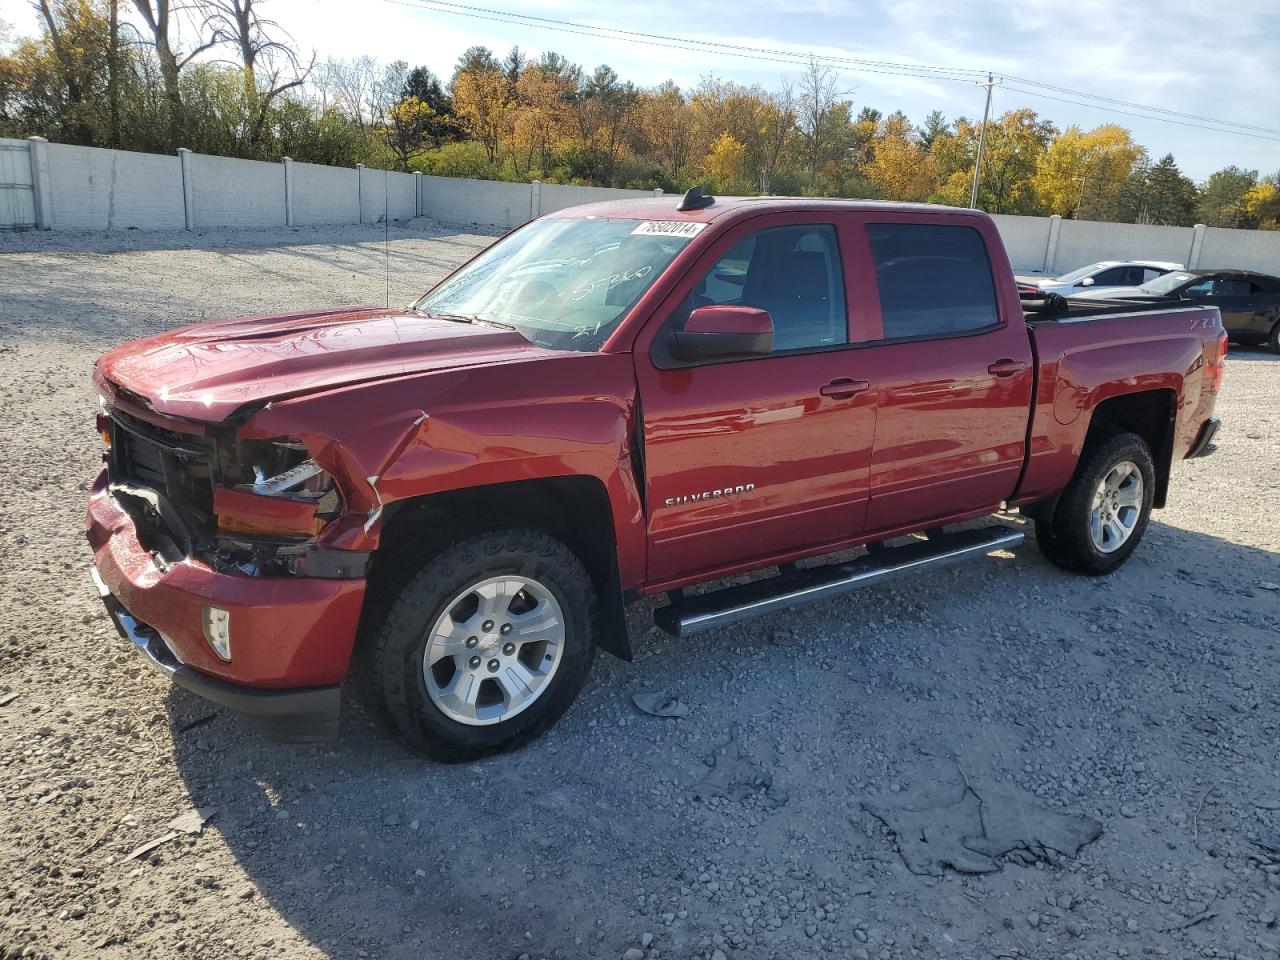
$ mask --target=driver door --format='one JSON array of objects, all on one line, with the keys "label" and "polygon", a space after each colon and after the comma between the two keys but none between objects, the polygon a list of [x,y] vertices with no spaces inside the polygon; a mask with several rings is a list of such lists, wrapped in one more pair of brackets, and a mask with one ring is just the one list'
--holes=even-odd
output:
[{"label": "driver door", "polygon": [[[650,324],[652,336],[638,341],[635,357],[644,425],[644,457],[648,510],[648,581],[663,585],[714,571],[725,572],[859,535],[865,519],[876,404],[866,352],[849,348],[852,314],[861,310],[861,296],[841,256],[843,227],[837,214],[772,214],[738,225],[712,246],[674,290]],[[768,356],[692,363],[673,360],[663,349],[663,332],[681,329],[691,310],[710,304],[739,304],[768,310],[774,325],[774,350]]]}]

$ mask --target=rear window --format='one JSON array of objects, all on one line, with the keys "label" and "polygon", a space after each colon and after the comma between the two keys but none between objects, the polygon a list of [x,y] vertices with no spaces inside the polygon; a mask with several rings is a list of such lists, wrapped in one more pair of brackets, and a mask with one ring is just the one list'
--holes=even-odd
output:
[{"label": "rear window", "polygon": [[980,234],[970,227],[930,224],[893,224],[877,223],[867,225],[874,263],[886,339],[950,336],[983,329],[999,323],[994,281],[986,248]]}]

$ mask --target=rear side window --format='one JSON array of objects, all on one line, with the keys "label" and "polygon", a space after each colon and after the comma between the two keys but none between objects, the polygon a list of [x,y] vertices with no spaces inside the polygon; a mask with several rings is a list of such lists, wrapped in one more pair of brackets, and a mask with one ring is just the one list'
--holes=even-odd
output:
[{"label": "rear side window", "polygon": [[984,329],[999,322],[993,275],[984,242],[978,232],[970,227],[930,224],[894,224],[874,223],[867,226],[873,257],[886,339],[947,336]]}]

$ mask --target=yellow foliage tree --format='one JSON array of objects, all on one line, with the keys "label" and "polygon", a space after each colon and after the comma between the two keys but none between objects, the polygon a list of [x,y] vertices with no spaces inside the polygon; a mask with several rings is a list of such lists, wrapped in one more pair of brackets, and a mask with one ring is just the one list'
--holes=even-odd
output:
[{"label": "yellow foliage tree", "polygon": [[722,193],[746,193],[750,188],[746,180],[746,146],[727,132],[721,134],[713,143],[702,165],[703,171],[715,191]]},{"label": "yellow foliage tree", "polygon": [[495,162],[504,139],[509,135],[513,111],[509,98],[510,87],[507,78],[498,69],[459,70],[452,84],[452,100],[454,113],[464,130],[474,139],[483,145],[490,165]]},{"label": "yellow foliage tree", "polygon": [[1246,213],[1261,229],[1280,230],[1280,189],[1275,182],[1265,180],[1245,193],[1244,203]]},{"label": "yellow foliage tree", "polygon": [[885,199],[919,201],[929,196],[933,187],[932,160],[914,136],[909,124],[903,114],[895,114],[882,121],[870,145],[871,158],[864,168],[866,175]]},{"label": "yellow foliage tree", "polygon": [[1108,123],[1086,132],[1075,125],[1062,132],[1042,155],[1036,169],[1035,188],[1049,212],[1084,219],[1106,218],[1115,205],[1125,182],[1145,153],[1126,128]]}]

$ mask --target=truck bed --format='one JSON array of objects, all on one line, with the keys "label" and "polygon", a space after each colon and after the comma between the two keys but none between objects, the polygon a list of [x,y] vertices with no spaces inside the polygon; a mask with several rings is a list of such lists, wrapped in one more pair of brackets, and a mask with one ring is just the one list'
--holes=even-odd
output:
[{"label": "truck bed", "polygon": [[1149,415],[1167,426],[1166,448],[1152,452],[1170,463],[1183,458],[1193,449],[1199,433],[1212,410],[1225,340],[1218,308],[1125,303],[1081,308],[1072,303],[1067,313],[1051,317],[1028,311],[1027,323],[1038,368],[1031,420],[1028,462],[1018,496],[1024,502],[1052,495],[1068,482],[1082,451],[1092,415],[1110,399],[1141,390],[1155,398]]}]

